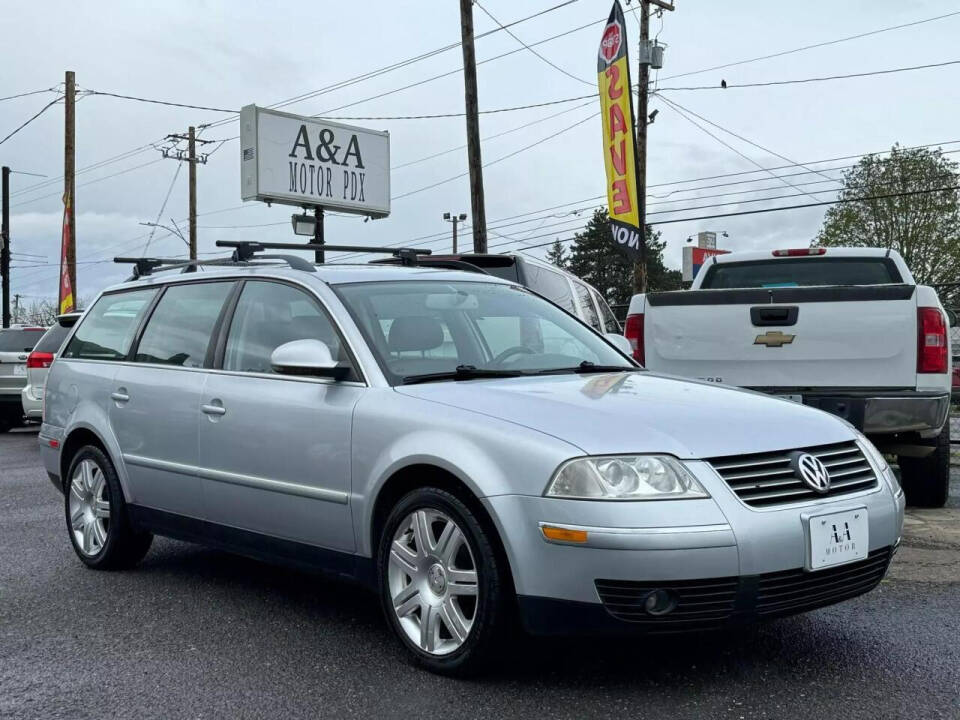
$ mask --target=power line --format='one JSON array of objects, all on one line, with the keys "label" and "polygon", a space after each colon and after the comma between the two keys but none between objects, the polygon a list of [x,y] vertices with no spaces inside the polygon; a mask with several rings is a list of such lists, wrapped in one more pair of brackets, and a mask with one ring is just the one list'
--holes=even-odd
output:
[{"label": "power line", "polygon": [[235,109],[226,109],[160,100],[103,91],[99,91],[91,89],[83,90],[83,95],[103,96],[166,106],[207,111],[235,114],[239,112]]},{"label": "power line", "polygon": [[[665,220],[649,223],[654,226],[667,224],[759,214],[839,204],[892,198],[958,190],[960,185],[928,189],[842,199],[827,201],[744,211]],[[526,245],[524,249],[533,249],[553,245],[555,241],[568,242],[577,239],[573,236],[535,245]],[[510,243],[494,244],[490,248],[499,247]]]},{"label": "power line", "polygon": [[[458,41],[446,45],[365,73],[331,84],[322,88],[304,93],[267,106],[273,109],[284,107],[348,87],[410,65],[459,47],[462,43]],[[565,0],[565,1],[539,11],[533,14],[508,23],[502,29],[518,25],[575,3],[578,0]],[[498,28],[478,34],[474,38],[479,39],[500,32],[502,28]],[[208,125],[214,127],[231,121],[235,118],[227,118]],[[456,70],[448,74],[453,74],[461,70]]]},{"label": "power line", "polygon": [[44,113],[48,109],[59,101],[59,96],[48,103],[36,113],[2,139],[0,139],[0,146],[30,124]]},{"label": "power line", "polygon": [[936,21],[959,15],[960,11],[945,14],[907,23],[886,27],[875,30],[787,50],[743,60],[731,62],[702,69],[677,74],[664,77],[663,80],[673,79],[690,76],[764,60],[771,59],[804,51],[828,46],[879,34]]},{"label": "power line", "polygon": [[[331,120],[412,120],[463,117],[465,113],[461,112],[447,113],[416,115],[390,116],[343,116],[315,115],[314,117]],[[597,93],[537,103],[486,110],[479,110],[480,115],[495,114],[557,105],[597,97]]]},{"label": "power line", "polygon": [[[666,101],[666,107],[670,109],[692,124],[717,142],[721,144],[729,149],[745,160],[784,184],[791,187],[795,187],[793,184],[777,175],[754,160],[701,125],[675,106],[665,98],[661,98]],[[815,196],[802,190],[802,192],[813,199],[817,199]]]},{"label": "power line", "polygon": [[528,45],[514,33],[508,29],[487,10],[478,0],[474,0],[474,4],[497,25],[502,29],[522,46],[539,59],[562,74],[581,83],[593,86],[595,82],[586,80],[574,75],[563,68],[557,65]]},{"label": "power line", "polygon": [[793,164],[798,165],[832,182],[839,182],[838,180],[829,177],[817,170],[814,170],[783,155],[761,145],[714,122],[668,98],[660,97],[660,99],[714,127],[748,144],[780,159]]},{"label": "power line", "polygon": [[143,255],[146,256],[149,246],[152,241],[160,220],[168,202],[182,166],[182,163],[178,162],[176,165],[176,169],[166,193],[159,211],[151,229],[143,250]]},{"label": "power line", "polygon": [[25,92],[7,96],[3,97],[0,97],[0,102],[38,94],[46,93],[51,92],[57,92],[56,88],[46,88],[43,89]]},{"label": "power line", "polygon": [[[485,163],[481,167],[486,168],[523,152],[555,138],[564,133],[577,127],[594,118],[598,114],[593,111],[590,115],[560,130],[507,154]],[[459,174],[431,184],[392,197],[391,200],[397,200],[434,188],[438,186],[458,179],[467,176],[470,172],[464,172]]]},{"label": "power line", "polygon": [[[118,171],[114,173],[82,183],[78,184],[77,187],[83,187],[98,183],[154,164],[162,161],[162,157],[148,162]],[[62,195],[61,191],[45,195],[36,197],[17,203],[14,207],[18,207],[45,199],[52,197],[58,197]]]},{"label": "power line", "polygon": [[926,69],[937,68],[960,64],[960,59],[914,66],[847,74],[787,80],[735,84],[680,87],[669,87],[659,88],[658,92],[678,91],[721,90],[801,84],[891,74]]}]

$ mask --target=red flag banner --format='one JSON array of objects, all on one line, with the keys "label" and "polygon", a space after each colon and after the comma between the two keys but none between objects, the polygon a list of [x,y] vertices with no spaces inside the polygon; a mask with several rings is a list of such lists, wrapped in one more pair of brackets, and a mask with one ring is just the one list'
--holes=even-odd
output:
[{"label": "red flag banner", "polygon": [[60,274],[59,295],[59,314],[73,312],[75,308],[72,283],[70,277],[68,258],[69,247],[73,240],[70,233],[70,214],[72,210],[70,197],[67,193],[64,197],[64,209],[62,231]]}]

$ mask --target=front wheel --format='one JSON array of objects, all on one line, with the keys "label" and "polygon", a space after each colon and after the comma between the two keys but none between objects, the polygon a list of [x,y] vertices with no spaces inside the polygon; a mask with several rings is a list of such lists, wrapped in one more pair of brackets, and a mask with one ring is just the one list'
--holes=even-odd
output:
[{"label": "front wheel", "polygon": [[489,658],[505,624],[507,604],[503,574],[506,570],[498,560],[488,533],[468,507],[453,494],[436,488],[423,488],[407,493],[391,511],[380,539],[378,566],[381,600],[388,622],[417,664],[435,672],[462,675],[478,670]]},{"label": "front wheel", "polygon": [[100,448],[89,444],[78,451],[70,463],[65,490],[65,515],[70,540],[77,555],[87,566],[96,569],[121,569],[133,566],[146,554],[152,541],[152,534],[134,530],[129,521],[121,487],[113,464]]},{"label": "front wheel", "polygon": [[923,507],[939,508],[945,505],[949,496],[951,442],[949,420],[936,439],[936,447],[932,454],[923,458],[902,457],[897,459],[901,472],[901,481],[908,504]]}]

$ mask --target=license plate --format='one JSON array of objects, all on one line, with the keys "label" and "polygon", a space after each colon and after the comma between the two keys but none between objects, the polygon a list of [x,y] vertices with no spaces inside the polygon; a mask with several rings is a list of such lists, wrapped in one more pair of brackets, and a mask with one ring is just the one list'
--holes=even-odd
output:
[{"label": "license plate", "polygon": [[782,399],[800,404],[803,404],[803,396],[800,394],[785,394],[776,396]]},{"label": "license plate", "polygon": [[13,375],[18,376],[23,376],[27,374],[27,369],[26,365],[19,364],[13,366]]},{"label": "license plate", "polygon": [[867,558],[869,544],[868,529],[868,515],[865,507],[852,510],[808,517],[809,570],[818,570]]}]

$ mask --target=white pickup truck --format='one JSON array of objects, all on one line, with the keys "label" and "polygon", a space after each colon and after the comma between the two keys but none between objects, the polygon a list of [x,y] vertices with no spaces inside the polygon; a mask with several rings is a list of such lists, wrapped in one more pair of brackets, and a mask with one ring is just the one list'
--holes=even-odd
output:
[{"label": "white pickup truck", "polygon": [[690,290],[634,295],[629,307],[624,333],[634,349],[634,358],[651,370],[761,391],[813,406],[844,418],[866,434],[884,453],[897,455],[905,492],[913,504],[938,507],[947,501],[949,482],[950,343],[948,321],[934,288],[918,285],[899,253],[870,248],[805,248],[799,249],[732,253],[713,257],[699,270]]}]

